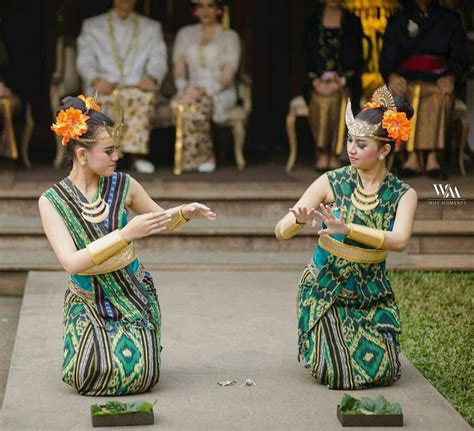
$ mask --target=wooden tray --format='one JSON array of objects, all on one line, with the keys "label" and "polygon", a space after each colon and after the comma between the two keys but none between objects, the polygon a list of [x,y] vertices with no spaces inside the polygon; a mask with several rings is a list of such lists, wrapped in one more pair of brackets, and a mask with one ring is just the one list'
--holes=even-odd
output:
[{"label": "wooden tray", "polygon": [[[91,410],[92,422],[93,427],[132,426],[146,425],[150,425],[154,424],[154,412],[146,413],[139,412],[124,414],[109,415],[97,416],[93,416]],[[105,407],[105,405],[101,405],[100,407]]]},{"label": "wooden tray", "polygon": [[343,414],[340,409],[340,404],[337,407],[337,416],[339,420],[343,427],[403,427],[403,414],[397,415],[351,415]]}]

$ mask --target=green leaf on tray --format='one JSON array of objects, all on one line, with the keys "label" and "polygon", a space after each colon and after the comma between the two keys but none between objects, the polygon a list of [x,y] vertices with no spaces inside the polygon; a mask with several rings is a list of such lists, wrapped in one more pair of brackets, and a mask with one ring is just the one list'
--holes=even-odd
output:
[{"label": "green leaf on tray", "polygon": [[398,415],[403,414],[399,403],[390,404],[382,395],[379,395],[373,399],[367,397],[363,397],[359,400],[345,393],[340,405],[341,412],[345,414],[358,415]]},{"label": "green leaf on tray", "polygon": [[131,403],[126,403],[112,400],[108,402],[102,407],[97,404],[91,405],[91,412],[93,416],[117,415],[118,414],[145,413],[153,413],[153,404],[146,401],[139,401]]}]

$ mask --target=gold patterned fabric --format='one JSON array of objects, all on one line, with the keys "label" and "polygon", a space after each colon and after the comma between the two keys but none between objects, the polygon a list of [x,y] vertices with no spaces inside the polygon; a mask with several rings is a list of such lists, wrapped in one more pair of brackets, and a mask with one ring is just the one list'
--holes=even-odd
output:
[{"label": "gold patterned fabric", "polygon": [[347,100],[348,94],[347,89],[342,89],[330,96],[323,96],[316,94],[313,90],[309,105],[309,121],[312,134],[317,150],[332,154],[340,155],[344,146],[337,145],[342,135],[344,138],[345,126],[340,131],[339,123],[341,118],[344,119],[343,114],[341,117],[341,105]]},{"label": "gold patterned fabric", "polygon": [[136,87],[122,87],[117,89],[111,95],[100,95],[100,101],[103,112],[115,121],[119,118],[121,108],[123,112],[125,126],[122,134],[121,145],[121,151],[125,153],[141,155],[147,155],[149,152],[149,138],[151,129],[150,122],[150,118],[156,103],[155,92],[145,92]]},{"label": "gold patterned fabric", "polygon": [[454,95],[444,96],[440,93],[437,84],[425,82],[409,82],[409,100],[413,102],[416,84],[420,86],[420,91],[418,107],[416,114],[416,128],[414,142],[414,150],[433,150],[444,149],[445,145],[447,128],[449,124],[454,102]]},{"label": "gold patterned fabric", "polygon": [[183,106],[182,112],[180,112],[180,120],[177,124],[177,133],[182,141],[182,148],[178,149],[181,153],[180,162],[181,171],[190,171],[197,170],[201,164],[211,161],[214,157],[211,133],[211,124],[213,112],[213,99],[207,95],[204,95],[194,103],[186,106],[181,104],[179,98],[174,99],[171,106],[176,114],[179,105]]},{"label": "gold patterned fabric", "polygon": [[0,99],[0,156],[12,159],[18,159],[18,154],[14,130],[13,123],[13,116],[12,101],[9,97],[5,97]]}]

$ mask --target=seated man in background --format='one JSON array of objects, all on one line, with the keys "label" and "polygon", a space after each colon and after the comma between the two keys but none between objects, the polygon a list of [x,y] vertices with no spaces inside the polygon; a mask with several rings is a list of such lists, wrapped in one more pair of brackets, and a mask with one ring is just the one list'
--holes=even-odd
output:
[{"label": "seated man in background", "polygon": [[[400,175],[406,177],[418,175],[424,170],[428,176],[437,179],[446,179],[446,175],[440,166],[437,156],[445,147],[446,135],[454,102],[454,88],[466,69],[468,60],[466,35],[459,13],[440,6],[436,0],[412,0],[405,9],[390,18],[385,32],[380,62],[382,74],[392,94],[405,97],[411,100],[416,112],[416,129],[407,145],[408,155],[403,165]],[[425,167],[419,158],[423,153],[427,154]]]},{"label": "seated man in background", "polygon": [[125,129],[122,137],[121,146],[123,153],[130,155],[134,169],[142,173],[154,173],[155,167],[151,162],[144,159],[149,152],[150,116],[155,104],[155,94],[167,72],[167,56],[160,23],[134,12],[136,0],[114,0],[112,9],[104,14],[85,20],[78,41],[77,69],[83,81],[85,94],[91,96],[97,88],[99,92],[99,99],[105,114],[116,120],[122,107],[125,120]]}]

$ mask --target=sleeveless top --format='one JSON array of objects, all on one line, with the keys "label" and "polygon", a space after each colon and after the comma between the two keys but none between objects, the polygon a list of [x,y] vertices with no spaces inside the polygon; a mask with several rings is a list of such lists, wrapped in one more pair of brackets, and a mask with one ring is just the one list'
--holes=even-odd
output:
[{"label": "sleeveless top", "polygon": [[[77,274],[70,277],[70,282],[79,288],[81,297],[91,302],[95,302],[100,316],[105,320],[120,321],[125,324],[131,324],[150,328],[157,328],[160,323],[160,314],[151,275],[145,271],[139,260],[136,259],[127,266],[116,271],[98,275],[81,275]],[[130,181],[129,175],[123,173],[115,172],[109,177],[100,177],[95,199],[100,194],[110,207],[110,212],[108,216],[103,222],[97,224],[89,223],[81,217],[81,208],[77,200],[88,201],[73,184],[69,178],[65,178],[42,194],[51,202],[62,218],[78,250],[84,249],[88,244],[117,229],[125,227],[128,221],[125,203],[128,192]]]},{"label": "sleeveless top", "polygon": [[[393,292],[386,274],[386,262],[374,263],[362,263],[354,262],[337,257],[317,245],[313,257],[313,262],[318,270],[318,283],[321,293],[327,297],[325,302],[332,303],[339,294],[342,288],[353,293],[357,296],[362,306],[393,296]],[[389,172],[384,178],[378,191],[379,205],[370,211],[361,210],[352,205],[351,196],[359,180],[357,169],[350,166],[326,172],[335,200],[334,204],[339,210],[344,209],[346,213],[344,219],[345,223],[354,223],[388,231],[393,229],[398,204],[401,198],[410,187]],[[362,248],[372,248],[349,239],[341,234],[331,236],[331,237],[346,244]]]}]

